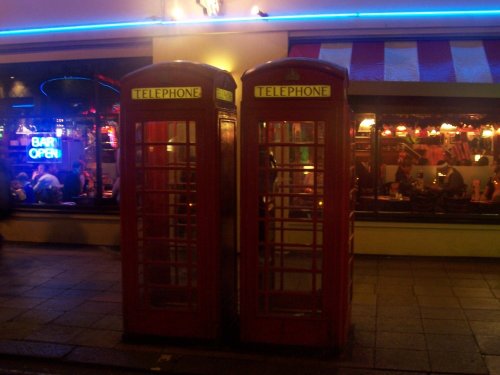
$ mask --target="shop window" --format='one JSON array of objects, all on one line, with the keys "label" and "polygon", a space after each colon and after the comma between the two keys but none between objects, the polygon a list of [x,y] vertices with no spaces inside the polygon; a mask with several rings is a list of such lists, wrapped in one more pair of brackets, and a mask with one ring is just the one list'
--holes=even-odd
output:
[{"label": "shop window", "polygon": [[447,115],[425,114],[405,114],[359,113],[354,117],[357,127],[355,149],[355,156],[357,191],[356,207],[358,212],[365,212],[401,215],[405,212],[409,216],[441,217],[450,219],[467,216],[500,215],[500,119],[484,114],[453,114]]},{"label": "shop window", "polygon": [[0,152],[9,164],[11,172],[11,195],[18,207],[47,207],[60,209],[94,207],[118,207],[113,190],[117,191],[119,176],[118,168],[120,93],[120,79],[126,74],[151,63],[150,57],[137,58],[127,58],[0,64]]},{"label": "shop window", "polygon": [[12,198],[18,205],[94,205],[96,200],[112,200],[113,185],[118,176],[117,164],[118,136],[118,114],[103,116],[90,115],[58,118],[22,117],[0,120],[4,130],[2,135],[6,157],[10,164],[12,177]]}]

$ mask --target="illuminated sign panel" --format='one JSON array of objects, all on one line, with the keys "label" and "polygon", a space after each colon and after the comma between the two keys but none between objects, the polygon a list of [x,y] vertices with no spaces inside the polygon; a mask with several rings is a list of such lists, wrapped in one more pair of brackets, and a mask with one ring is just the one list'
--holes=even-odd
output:
[{"label": "illuminated sign panel", "polygon": [[322,98],[331,97],[331,86],[327,85],[274,85],[270,86],[254,86],[254,96],[257,98]]},{"label": "illuminated sign panel", "polygon": [[57,137],[52,133],[35,133],[29,136],[30,143],[27,146],[27,161],[34,163],[57,163],[62,161],[62,149],[61,138]]},{"label": "illuminated sign panel", "polygon": [[187,99],[198,99],[202,97],[202,87],[151,87],[149,88],[133,88],[131,91],[131,98],[134,100],[163,100],[174,99],[178,100]]},{"label": "illuminated sign panel", "polygon": [[216,98],[220,100],[230,102],[232,103],[234,99],[233,93],[230,91],[219,88],[216,88]]}]

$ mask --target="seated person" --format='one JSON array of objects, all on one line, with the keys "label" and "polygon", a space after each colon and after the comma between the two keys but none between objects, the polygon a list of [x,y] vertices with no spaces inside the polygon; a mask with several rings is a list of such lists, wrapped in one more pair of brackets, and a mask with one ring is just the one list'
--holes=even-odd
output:
[{"label": "seated person", "polygon": [[33,186],[36,185],[40,177],[44,175],[46,172],[46,168],[44,164],[39,164],[32,174],[31,179]]},{"label": "seated person", "polygon": [[45,174],[40,177],[38,181],[33,188],[37,201],[43,203],[59,203],[61,200],[61,189],[63,186],[58,179],[55,174],[56,170],[54,165]]},{"label": "seated person", "polygon": [[26,198],[26,196],[21,184],[19,180],[17,178],[13,180],[12,179],[10,186],[11,194],[11,198],[12,198],[14,202],[23,202]]},{"label": "seated person", "polygon": [[500,165],[497,165],[494,171],[494,176],[490,177],[485,189],[481,197],[481,201],[487,201],[500,202]]},{"label": "seated person", "polygon": [[11,187],[12,185],[13,196],[16,201],[22,203],[34,203],[35,199],[34,191],[28,178],[28,175],[24,172],[20,172],[12,182]]},{"label": "seated person", "polygon": [[411,172],[413,163],[410,158],[406,158],[401,160],[395,175],[395,180],[398,185],[398,192],[404,195],[409,196],[413,188],[413,185],[415,181],[411,175]]},{"label": "seated person", "polygon": [[356,175],[357,187],[358,196],[363,195],[364,191],[367,189],[373,188],[374,183],[373,182],[373,176],[365,165],[360,161],[356,159],[355,166],[355,171]]},{"label": "seated person", "polygon": [[73,201],[83,193],[83,189],[85,182],[85,178],[83,174],[83,166],[81,162],[75,161],[72,166],[72,171],[66,177],[64,181],[63,194],[63,201],[70,202],[68,201]]},{"label": "seated person", "polygon": [[442,193],[444,197],[449,198],[460,198],[464,196],[466,185],[464,184],[464,180],[459,171],[452,167],[451,167],[446,161],[442,160],[437,163],[437,176],[435,182],[430,188],[434,190]]}]

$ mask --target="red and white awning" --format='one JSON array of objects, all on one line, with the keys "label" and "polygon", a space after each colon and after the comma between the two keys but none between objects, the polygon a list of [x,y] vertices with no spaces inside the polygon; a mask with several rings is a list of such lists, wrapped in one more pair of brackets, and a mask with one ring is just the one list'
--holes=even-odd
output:
[{"label": "red and white awning", "polygon": [[418,82],[452,82],[475,83],[500,83],[500,40],[422,40],[418,41],[364,41],[306,44],[298,44],[291,46],[289,57],[304,57],[317,58],[328,61],[347,68],[349,72],[349,80],[354,81],[395,81]]}]

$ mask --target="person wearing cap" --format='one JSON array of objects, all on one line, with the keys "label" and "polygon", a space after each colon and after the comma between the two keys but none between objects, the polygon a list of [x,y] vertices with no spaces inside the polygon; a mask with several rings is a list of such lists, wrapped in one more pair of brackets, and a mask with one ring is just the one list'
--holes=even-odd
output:
[{"label": "person wearing cap", "polygon": [[436,169],[437,173],[436,181],[431,188],[438,191],[442,192],[445,197],[451,198],[455,197],[456,199],[464,196],[466,186],[463,177],[458,170],[449,165],[447,161],[442,160],[438,161]]}]

